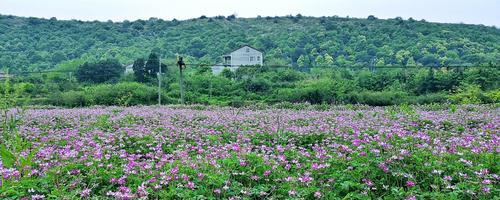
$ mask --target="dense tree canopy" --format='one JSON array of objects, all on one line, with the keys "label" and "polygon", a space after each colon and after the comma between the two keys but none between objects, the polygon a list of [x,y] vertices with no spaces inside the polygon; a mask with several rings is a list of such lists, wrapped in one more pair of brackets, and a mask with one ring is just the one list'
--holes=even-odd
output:
[{"label": "dense tree canopy", "polygon": [[[110,105],[131,105],[156,103],[158,83],[161,82],[162,103],[177,103],[180,96],[179,69],[174,65],[177,54],[183,56],[188,64],[184,74],[184,83],[186,102],[191,103],[240,106],[259,103],[306,102],[316,104],[329,103],[345,103],[377,105],[440,103],[448,102],[461,103],[500,103],[499,77],[500,49],[500,29],[479,25],[429,23],[422,21],[397,19],[382,20],[372,16],[365,19],[330,17],[317,18],[301,16],[243,18],[218,16],[213,18],[205,17],[184,21],[155,19],[119,22],[102,22],[62,21],[55,19],[26,18],[0,15],[0,70],[7,67],[14,76],[13,84],[26,89],[23,97],[33,104],[47,104],[69,106]],[[219,56],[242,44],[249,44],[263,51],[265,66],[245,66],[233,71],[226,69],[219,75],[212,74],[209,65],[220,61]],[[164,75],[158,80],[157,74],[160,56]],[[134,69],[134,74],[124,74],[124,66],[130,66]],[[5,87],[0,82],[0,91]]]},{"label": "dense tree canopy", "polygon": [[115,59],[106,59],[108,60],[103,60],[95,63],[87,62],[80,66],[76,72],[76,76],[79,81],[84,82],[97,83],[101,83],[112,80],[116,80],[124,73],[124,69],[122,65]]},{"label": "dense tree canopy", "polygon": [[306,65],[365,66],[370,64],[385,65],[417,65],[432,66],[455,65],[498,65],[500,61],[500,29],[481,25],[451,24],[430,23],[425,21],[405,20],[400,18],[384,20],[371,16],[366,19],[360,19],[333,17],[323,17],[317,18],[301,16],[247,18],[225,17],[220,16],[212,18],[204,17],[184,21],[155,19],[118,22],[86,22],[75,20],[66,21],[54,19],[29,18],[0,15],[0,68],[10,68],[11,72],[20,71],[35,71],[51,69],[58,64],[67,60],[82,59],[86,61],[95,61],[103,59],[114,58],[125,64],[132,64],[136,58],[145,57],[152,51],[159,53],[162,58],[175,59],[176,53],[215,63],[219,56],[234,48],[243,44],[248,44],[263,50],[266,64]]}]

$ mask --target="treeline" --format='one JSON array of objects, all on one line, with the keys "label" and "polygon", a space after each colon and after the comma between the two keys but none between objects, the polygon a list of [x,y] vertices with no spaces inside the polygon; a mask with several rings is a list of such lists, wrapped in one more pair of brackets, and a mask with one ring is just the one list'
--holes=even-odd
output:
[{"label": "treeline", "polygon": [[201,17],[197,19],[181,21],[177,20],[167,21],[155,18],[144,20],[117,22],[86,22],[75,20],[64,21],[53,18],[49,19],[29,18],[0,15],[0,69],[8,69],[12,72],[41,71],[52,69],[59,64],[69,61],[80,60],[92,62],[109,59],[116,59],[123,64],[131,65],[137,57],[146,57],[151,49],[163,58],[175,59],[176,54],[184,55],[197,62],[216,63],[220,56],[237,47],[246,44],[251,45],[263,51],[265,65],[290,65],[301,67],[321,66],[358,67],[370,65],[379,66],[439,66],[462,65],[500,65],[500,29],[481,25],[451,24],[444,24],[398,18],[382,20],[373,16],[363,19],[332,17],[306,17],[301,15],[281,17],[238,18],[234,16]]},{"label": "treeline", "polygon": [[[214,75],[209,67],[189,66],[185,71],[185,81],[186,101],[190,104],[220,105],[227,106],[240,106],[260,104],[275,104],[284,102],[295,103],[328,104],[361,104],[380,106],[403,104],[456,103],[463,104],[500,103],[500,70],[496,67],[461,67],[439,68],[434,67],[396,68],[376,68],[371,69],[323,67],[315,67],[305,70],[301,67],[279,68],[264,66],[245,66],[233,71],[226,69],[219,75]],[[95,62],[67,62],[58,67],[59,71],[15,77],[9,84],[0,84],[0,91],[5,94],[7,89],[19,95],[15,98],[21,103],[76,107],[96,105],[151,105],[157,103],[158,93],[157,84],[159,60],[157,55],[153,53],[146,58],[137,58],[133,66],[135,73],[124,74],[124,68],[117,60],[106,60]],[[177,66],[168,66],[162,63],[162,74],[160,75],[162,104],[177,104],[180,97],[179,70]]]}]

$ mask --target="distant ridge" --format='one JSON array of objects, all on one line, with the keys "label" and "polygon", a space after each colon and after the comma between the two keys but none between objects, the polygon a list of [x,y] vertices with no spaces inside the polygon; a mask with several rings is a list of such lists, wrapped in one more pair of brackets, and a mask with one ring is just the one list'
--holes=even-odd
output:
[{"label": "distant ridge", "polygon": [[311,65],[323,61],[327,55],[333,57],[333,65],[352,66],[381,65],[423,65],[427,66],[452,65],[483,65],[500,63],[500,29],[482,25],[435,23],[398,18],[383,20],[372,16],[365,19],[333,17],[309,17],[301,16],[238,18],[234,16],[202,17],[197,19],[168,21],[156,19],[116,22],[65,20],[18,17],[9,15],[0,15],[0,68],[8,68],[12,71],[34,71],[50,69],[65,61],[79,59],[86,61],[115,57],[123,63],[131,63],[135,58],[143,57],[152,51],[161,53],[163,58],[174,59],[177,53],[196,59],[215,63],[220,56],[234,48],[247,44],[264,51],[265,61],[271,64],[287,64],[298,65],[298,61]]}]

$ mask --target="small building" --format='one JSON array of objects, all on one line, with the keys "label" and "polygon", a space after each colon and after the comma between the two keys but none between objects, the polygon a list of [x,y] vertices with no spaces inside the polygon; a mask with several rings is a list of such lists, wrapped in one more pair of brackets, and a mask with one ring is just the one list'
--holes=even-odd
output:
[{"label": "small building", "polygon": [[236,71],[240,66],[259,65],[263,65],[263,53],[257,49],[252,47],[248,45],[245,45],[235,49],[227,54],[222,56],[222,62],[212,67],[213,74],[217,74],[221,73],[224,68],[228,68],[232,71]]},{"label": "small building", "polygon": [[133,64],[128,64],[130,65],[126,65],[125,68],[125,72],[123,73],[128,74],[133,74],[134,72],[133,68]]},{"label": "small building", "polygon": [[7,74],[5,73],[0,71],[0,80],[3,80],[8,78],[12,78],[13,76],[9,74]]}]

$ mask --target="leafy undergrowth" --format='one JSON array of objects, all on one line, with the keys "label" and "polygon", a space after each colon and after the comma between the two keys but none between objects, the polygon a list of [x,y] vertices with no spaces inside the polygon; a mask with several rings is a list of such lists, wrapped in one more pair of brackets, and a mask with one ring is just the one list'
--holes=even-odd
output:
[{"label": "leafy undergrowth", "polygon": [[498,158],[499,146],[498,107],[485,105],[455,107],[448,109],[434,109],[406,106],[383,108],[367,107],[359,109],[333,108],[322,111],[274,109],[262,110],[238,110],[230,108],[212,108],[201,110],[165,107],[97,108],[45,110],[27,110],[13,138],[0,146],[0,199],[235,199],[495,199],[500,195]]}]

